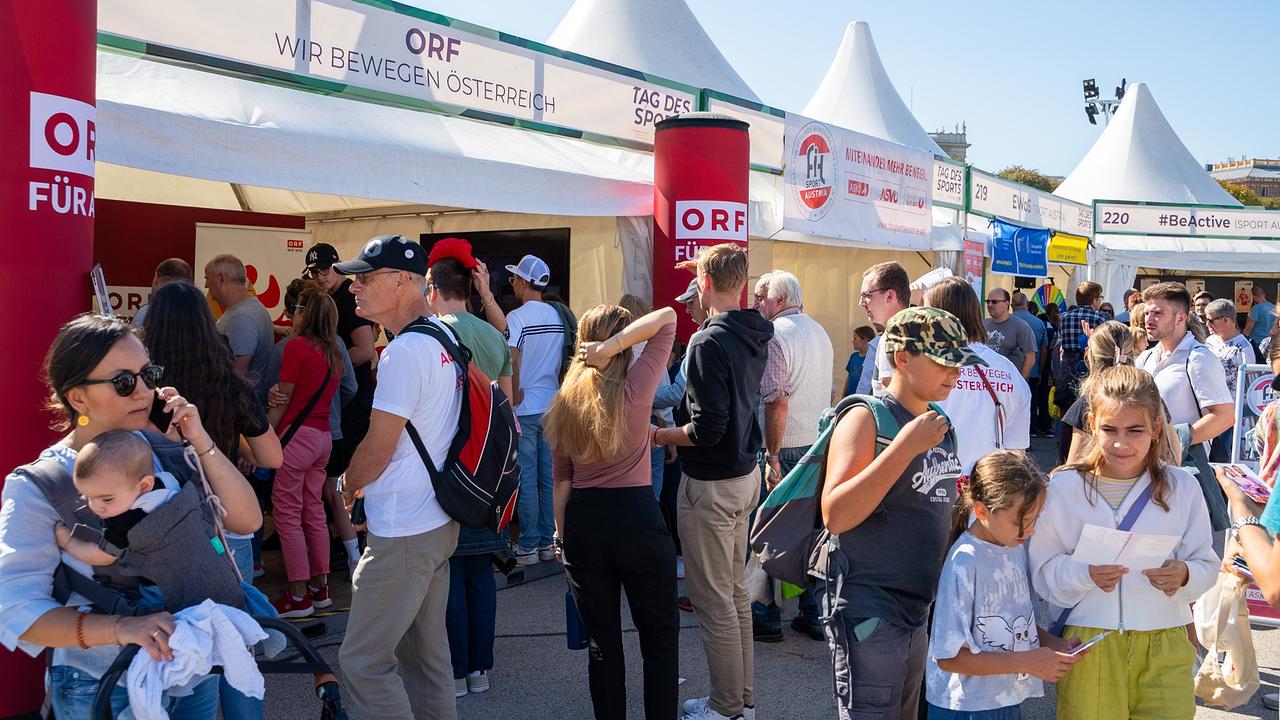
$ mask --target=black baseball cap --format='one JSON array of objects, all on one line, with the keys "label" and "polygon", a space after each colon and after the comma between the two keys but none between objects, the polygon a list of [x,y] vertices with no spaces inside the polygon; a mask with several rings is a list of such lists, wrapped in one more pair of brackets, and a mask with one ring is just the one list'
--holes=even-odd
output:
[{"label": "black baseball cap", "polygon": [[324,270],[329,268],[340,261],[340,257],[336,250],[332,245],[325,243],[317,243],[308,250],[305,257],[305,268],[308,270]]},{"label": "black baseball cap", "polygon": [[369,272],[378,269],[392,269],[410,272],[420,275],[426,275],[428,255],[418,243],[399,235],[382,235],[373,238],[365,245],[357,259],[334,264],[333,269],[343,275],[350,275]]}]

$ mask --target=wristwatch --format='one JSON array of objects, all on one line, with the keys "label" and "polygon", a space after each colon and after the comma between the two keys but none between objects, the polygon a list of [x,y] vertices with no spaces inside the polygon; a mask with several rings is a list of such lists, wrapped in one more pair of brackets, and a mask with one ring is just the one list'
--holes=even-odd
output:
[{"label": "wristwatch", "polygon": [[1246,525],[1253,525],[1261,527],[1262,525],[1259,519],[1254,516],[1243,516],[1235,521],[1232,525],[1231,528],[1233,538],[1238,542],[1240,542],[1240,536],[1239,532],[1240,528]]}]

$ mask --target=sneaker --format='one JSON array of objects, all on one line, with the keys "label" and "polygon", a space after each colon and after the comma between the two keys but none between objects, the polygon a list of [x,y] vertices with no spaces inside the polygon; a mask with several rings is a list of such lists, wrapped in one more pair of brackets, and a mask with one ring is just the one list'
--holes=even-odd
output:
[{"label": "sneaker", "polygon": [[534,565],[540,562],[539,551],[535,550],[517,550],[516,555],[516,564],[519,566],[529,566]]},{"label": "sneaker", "polygon": [[480,693],[487,692],[490,688],[489,680],[487,675],[487,671],[473,671],[468,674],[466,678],[466,684],[467,690],[471,693]]},{"label": "sneaker", "polygon": [[285,619],[306,617],[314,614],[314,608],[310,597],[295,598],[286,590],[273,604],[280,618]]},{"label": "sneaker", "polygon": [[742,713],[731,718],[715,711],[709,707],[709,697],[703,697],[685,701],[682,706],[683,717],[689,720],[755,720],[754,706],[744,706]]},{"label": "sneaker", "polygon": [[252,577],[255,579],[263,577],[265,574],[265,568],[260,564],[255,564],[253,567]]},{"label": "sneaker", "polygon": [[312,606],[316,609],[324,609],[332,606],[333,602],[327,585],[318,588],[308,584],[308,592]]},{"label": "sneaker", "polygon": [[783,634],[780,628],[771,628],[765,625],[753,621],[753,637],[755,641],[769,643],[778,643],[783,642],[784,638]]},{"label": "sneaker", "polygon": [[676,556],[676,577],[679,581],[685,579],[685,564],[683,558],[680,556]]},{"label": "sneaker", "polygon": [[540,561],[551,561],[555,560],[555,550],[553,546],[547,546],[545,547],[539,548],[537,553]]},{"label": "sneaker", "polygon": [[824,641],[826,638],[821,628],[809,625],[802,616],[798,616],[793,619],[790,625],[793,630],[807,636],[813,640],[818,641]]},{"label": "sneaker", "polygon": [[466,677],[454,678],[454,698],[460,698],[466,696],[468,693],[468,682]]}]

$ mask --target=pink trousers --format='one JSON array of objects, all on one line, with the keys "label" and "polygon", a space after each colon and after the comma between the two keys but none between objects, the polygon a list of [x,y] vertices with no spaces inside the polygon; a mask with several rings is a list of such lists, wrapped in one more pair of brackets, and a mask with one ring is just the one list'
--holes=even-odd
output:
[{"label": "pink trousers", "polygon": [[328,573],[330,558],[330,539],[322,494],[326,475],[325,469],[332,449],[332,439],[329,432],[303,425],[283,449],[283,464],[276,472],[272,497],[274,525],[279,536],[288,581],[297,582]]}]

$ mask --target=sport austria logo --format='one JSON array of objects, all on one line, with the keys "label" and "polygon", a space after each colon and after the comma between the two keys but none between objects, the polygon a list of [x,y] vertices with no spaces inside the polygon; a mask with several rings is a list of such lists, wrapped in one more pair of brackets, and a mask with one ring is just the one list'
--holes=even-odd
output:
[{"label": "sport austria logo", "polygon": [[817,221],[826,215],[834,201],[834,185],[838,176],[838,159],[832,134],[826,126],[818,122],[810,122],[801,128],[792,146],[792,154],[787,164],[789,169],[789,182],[796,199],[800,214],[809,221]]}]

